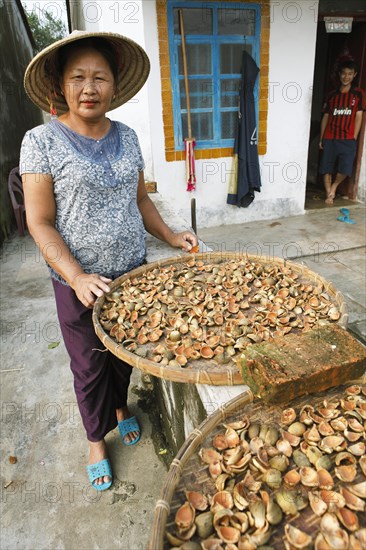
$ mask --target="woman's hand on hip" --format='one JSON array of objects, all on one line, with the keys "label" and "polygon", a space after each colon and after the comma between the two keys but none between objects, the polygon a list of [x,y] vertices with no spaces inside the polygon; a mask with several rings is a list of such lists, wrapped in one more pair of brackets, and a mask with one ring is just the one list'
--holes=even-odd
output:
[{"label": "woman's hand on hip", "polygon": [[73,280],[71,285],[77,296],[84,306],[91,309],[93,306],[97,298],[110,291],[110,287],[106,284],[111,282],[111,279],[105,277],[97,274],[89,274],[81,273],[83,274],[76,275]]}]

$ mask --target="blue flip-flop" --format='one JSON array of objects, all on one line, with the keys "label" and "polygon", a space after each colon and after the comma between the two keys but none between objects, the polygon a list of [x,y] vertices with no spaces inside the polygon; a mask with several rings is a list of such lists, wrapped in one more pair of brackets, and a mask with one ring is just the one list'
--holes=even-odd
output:
[{"label": "blue flip-flop", "polygon": [[348,216],[349,218],[350,213],[348,209],[346,208],[340,208],[340,210],[339,210],[344,216]]},{"label": "blue flip-flop", "polygon": [[346,215],[342,216],[340,216],[336,219],[339,221],[344,222],[350,224],[356,224],[356,221],[352,219],[348,218],[350,217]]},{"label": "blue flip-flop", "polygon": [[[135,444],[139,441],[141,434],[141,430],[139,425],[135,416],[126,419],[118,422],[118,427],[121,438],[124,444],[129,446]],[[138,436],[133,440],[129,442],[125,442],[125,436],[132,432],[138,432]]]},{"label": "blue flip-flop", "polygon": [[[91,465],[87,465],[87,471],[90,482],[94,489],[98,491],[102,491],[110,488],[112,484],[112,473],[111,465],[109,459],[104,459],[101,461]],[[105,476],[109,476],[111,479],[109,482],[104,482],[99,485],[95,483],[95,480],[99,478]]]}]

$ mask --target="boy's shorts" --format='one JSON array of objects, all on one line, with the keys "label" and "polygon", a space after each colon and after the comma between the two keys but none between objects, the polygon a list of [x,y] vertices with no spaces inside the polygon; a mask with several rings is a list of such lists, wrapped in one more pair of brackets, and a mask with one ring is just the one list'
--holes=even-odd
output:
[{"label": "boy's shorts", "polygon": [[322,174],[332,173],[336,171],[351,177],[353,169],[353,165],[357,150],[357,141],[353,139],[341,140],[337,140],[323,139],[323,152],[320,164],[319,171]]}]

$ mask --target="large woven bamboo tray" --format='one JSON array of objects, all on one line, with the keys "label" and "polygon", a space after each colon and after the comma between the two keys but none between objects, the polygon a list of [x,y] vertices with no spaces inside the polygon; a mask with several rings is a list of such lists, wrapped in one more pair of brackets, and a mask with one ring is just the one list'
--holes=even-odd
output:
[{"label": "large woven bamboo tray", "polygon": [[[236,364],[232,361],[227,364],[219,364],[214,358],[194,360],[184,367],[159,364],[148,358],[140,356],[126,349],[123,344],[117,342],[105,331],[100,322],[100,316],[106,297],[102,296],[96,300],[93,312],[93,321],[96,333],[106,348],[122,360],[146,373],[171,381],[187,383],[219,385],[239,385],[244,383],[243,379]],[[110,286],[113,293],[125,281],[129,279],[144,276],[156,268],[173,265],[186,266],[194,257],[196,261],[202,261],[206,263],[219,263],[226,260],[238,260],[242,258],[264,265],[279,266],[284,266],[289,268],[306,282],[310,284],[322,284],[334,305],[340,310],[340,317],[337,322],[343,327],[347,326],[348,316],[344,299],[342,295],[331,282],[327,281],[316,273],[304,266],[293,262],[274,257],[259,257],[251,255],[240,255],[234,252],[211,252],[174,257],[144,265],[116,279]]]},{"label": "large woven bamboo tray", "polygon": [[[179,507],[187,500],[186,491],[199,491],[209,498],[217,492],[214,481],[209,473],[208,465],[203,462],[198,453],[205,448],[212,448],[213,437],[220,433],[225,433],[224,425],[242,420],[246,414],[251,424],[255,422],[269,426],[279,426],[283,410],[292,407],[298,412],[305,405],[311,405],[316,411],[318,406],[324,407],[324,400],[329,404],[337,404],[350,384],[322,392],[296,398],[285,406],[268,405],[261,400],[255,399],[249,389],[217,410],[204,421],[188,437],[172,462],[161,491],[160,498],[156,503],[154,521],[148,546],[148,550],[166,550],[179,545],[170,544],[166,537],[166,532],[174,533],[175,527],[175,515]],[[284,524],[288,523],[315,537],[319,530],[320,517],[314,513],[308,504],[297,516],[286,515],[280,524],[272,527],[271,538],[262,546],[279,550],[285,548],[284,541]],[[335,480],[334,491],[339,491],[340,486],[348,485],[338,480],[334,473],[334,463],[329,471]],[[357,475],[352,483],[364,482],[365,478],[359,466],[357,466]],[[361,528],[366,527],[366,515],[362,512],[357,512]],[[245,474],[236,474],[236,481],[242,480]],[[196,534],[192,536],[191,541],[200,544]],[[366,402],[365,394],[361,394],[362,400]],[[226,543],[222,541],[222,548],[227,548]],[[263,488],[272,493],[264,483]],[[365,441],[365,432],[363,432],[362,441]],[[218,538],[215,532],[211,537]],[[305,548],[314,548],[311,544]]]}]

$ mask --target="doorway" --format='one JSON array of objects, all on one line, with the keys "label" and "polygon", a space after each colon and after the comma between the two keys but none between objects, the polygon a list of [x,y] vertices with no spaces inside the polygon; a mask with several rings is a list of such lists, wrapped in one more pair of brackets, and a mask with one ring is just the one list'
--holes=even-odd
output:
[{"label": "doorway", "polygon": [[[345,58],[353,58],[358,66],[358,73],[356,79],[356,85],[366,91],[366,15],[348,13],[343,1],[342,13],[321,13],[321,3],[319,10],[314,75],[310,133],[309,140],[308,160],[305,205],[305,209],[309,209],[326,207],[325,202],[325,192],[322,177],[318,171],[320,156],[319,146],[320,134],[320,126],[322,115],[322,106],[326,95],[337,87],[337,63]],[[353,174],[340,185],[337,190],[336,205],[345,206],[349,201],[357,199],[358,186],[365,130],[366,115],[364,112],[362,128],[358,140],[358,152],[354,163]],[[354,17],[351,33],[327,33],[324,20],[325,15],[334,16]]]}]

